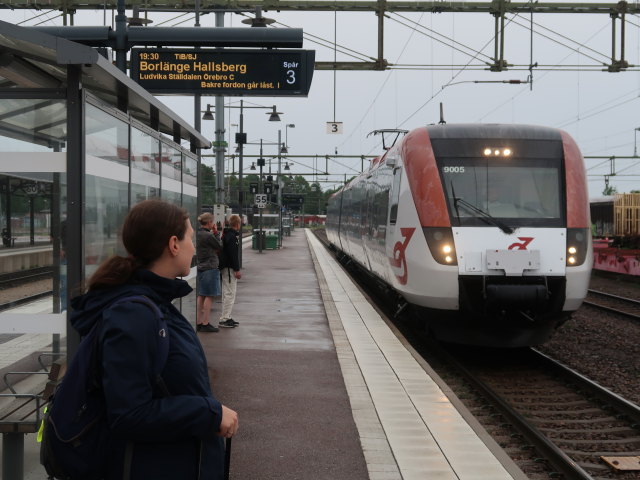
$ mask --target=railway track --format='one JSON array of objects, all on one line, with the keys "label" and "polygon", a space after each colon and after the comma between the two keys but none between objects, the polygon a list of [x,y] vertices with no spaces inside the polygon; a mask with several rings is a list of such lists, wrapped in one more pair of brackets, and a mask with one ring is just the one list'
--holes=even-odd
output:
[{"label": "railway track", "polygon": [[17,272],[0,274],[0,290],[3,289],[19,285],[44,278],[48,278],[52,276],[54,267],[48,266],[46,267],[39,267]]},{"label": "railway track", "polygon": [[[436,351],[446,364],[458,372],[487,401],[491,408],[533,448],[539,457],[548,463],[551,469],[550,476],[560,475],[566,479],[640,479],[640,408],[534,349],[524,350],[507,357],[490,352],[482,357],[468,350],[457,352],[436,346],[429,346],[430,351]],[[603,457],[619,464],[628,461],[637,465],[638,471],[618,472],[604,461]]]},{"label": "railway track", "polygon": [[589,289],[587,298],[583,303],[591,307],[630,318],[640,322],[640,301],[615,295],[600,291]]},{"label": "railway track", "polygon": [[41,298],[49,296],[54,293],[50,290],[25,297],[8,302],[0,304],[0,312],[15,307],[32,302]]}]

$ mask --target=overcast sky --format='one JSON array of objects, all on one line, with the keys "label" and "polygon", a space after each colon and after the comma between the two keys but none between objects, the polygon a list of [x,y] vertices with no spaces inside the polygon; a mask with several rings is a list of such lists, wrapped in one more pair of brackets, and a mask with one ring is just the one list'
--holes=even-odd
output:
[{"label": "overcast sky", "polygon": [[[366,136],[371,130],[389,128],[413,129],[439,120],[439,103],[444,103],[445,120],[449,123],[473,122],[534,124],[561,128],[573,136],[585,156],[633,156],[640,141],[640,108],[640,71],[610,73],[601,71],[611,58],[611,19],[605,14],[534,14],[533,42],[531,46],[530,15],[508,16],[505,31],[505,59],[515,66],[507,72],[493,73],[479,67],[493,55],[494,19],[487,13],[409,14],[391,14],[385,20],[384,58],[391,64],[410,65],[441,65],[443,69],[435,70],[424,67],[384,71],[340,71],[335,74],[331,71],[315,71],[309,97],[244,97],[246,104],[275,105],[283,114],[281,123],[267,121],[266,112],[258,109],[245,111],[244,122],[249,142],[276,143],[279,128],[284,142],[286,124],[296,124],[287,130],[289,153],[300,155],[320,155],[319,159],[293,159],[292,172],[325,171],[325,155],[337,154],[373,157],[382,152],[379,139]],[[377,57],[377,16],[372,13],[291,12],[265,12],[264,16],[275,19],[279,28],[286,26],[302,28],[304,32],[337,44],[369,57]],[[640,188],[640,159],[618,159],[614,160],[617,175],[609,181],[621,193]],[[330,176],[318,175],[325,189],[359,172],[362,162],[357,158],[328,161]],[[640,18],[629,14],[626,28],[625,59],[631,64],[640,66]],[[611,173],[611,160],[586,159],[591,197],[601,196],[605,185],[604,175]],[[162,100],[193,124],[193,103],[182,97],[162,96]],[[13,22],[34,25],[47,19],[46,15],[29,20],[44,11],[15,10],[7,13]],[[150,16],[155,25],[193,26],[193,14],[163,23],[176,15],[156,14]],[[316,50],[316,61],[333,61],[335,50],[314,43],[306,35],[303,48]],[[75,25],[103,24],[103,13],[98,11],[77,13]],[[237,132],[238,109],[226,111],[227,137]],[[530,59],[540,67],[533,69],[533,83],[516,85],[501,83],[510,80],[528,80]],[[343,135],[326,134],[326,122],[343,121]],[[224,26],[241,27],[243,16],[227,13]],[[215,23],[214,14],[201,16],[201,26],[212,27]],[[215,123],[203,121],[203,133],[212,139]],[[338,50],[335,54],[338,61],[356,61]],[[276,154],[276,145],[264,145],[264,155]],[[259,147],[249,145],[244,152],[257,155]],[[41,25],[58,25],[62,23],[59,16]],[[240,97],[227,97],[224,102],[238,105]],[[203,97],[203,106],[214,101],[214,97]],[[616,53],[620,55],[618,22]]]}]

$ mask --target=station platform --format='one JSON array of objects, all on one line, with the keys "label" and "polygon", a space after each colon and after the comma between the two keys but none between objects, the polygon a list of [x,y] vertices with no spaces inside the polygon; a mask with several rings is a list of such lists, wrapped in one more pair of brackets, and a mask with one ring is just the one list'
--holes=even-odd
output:
[{"label": "station platform", "polygon": [[[233,318],[241,324],[236,328],[222,328],[216,333],[198,333],[208,359],[211,383],[216,397],[239,414],[240,428],[231,445],[231,480],[367,480],[480,480],[527,479],[504,451],[494,442],[430,368],[378,314],[338,264],[308,229],[295,229],[278,250],[252,250],[250,241],[244,241],[242,278],[239,282]],[[46,477],[38,461],[38,446],[33,438],[25,439],[25,480],[40,480]],[[217,323],[221,303],[215,302],[211,322]]]}]

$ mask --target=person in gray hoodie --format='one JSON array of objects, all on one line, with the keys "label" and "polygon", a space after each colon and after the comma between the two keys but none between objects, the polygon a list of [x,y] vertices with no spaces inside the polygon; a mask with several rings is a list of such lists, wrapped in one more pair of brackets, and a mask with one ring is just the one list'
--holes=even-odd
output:
[{"label": "person in gray hoodie", "polygon": [[198,218],[199,226],[196,236],[197,274],[197,304],[196,327],[198,332],[217,332],[219,328],[209,323],[209,321],[215,296],[221,296],[221,289],[218,253],[222,248],[222,243],[212,213],[202,213]]}]

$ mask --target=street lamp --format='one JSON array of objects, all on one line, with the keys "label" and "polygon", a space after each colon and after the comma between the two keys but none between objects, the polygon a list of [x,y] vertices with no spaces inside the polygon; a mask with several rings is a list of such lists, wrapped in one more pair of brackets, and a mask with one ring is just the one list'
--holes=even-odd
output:
[{"label": "street lamp", "polygon": [[[295,128],[295,124],[286,124],[285,127],[285,148],[288,148],[288,128]],[[282,153],[286,153],[288,152],[284,152]]]},{"label": "street lamp", "polygon": [[[245,108],[271,109],[272,111],[267,113],[269,116],[269,121],[280,121],[279,115],[284,114],[277,111],[276,105],[272,105],[271,107],[254,105],[245,106],[242,99],[239,106],[225,105],[225,108],[240,108],[239,131],[235,137],[238,148],[239,160],[239,176],[238,181],[240,214],[243,215],[244,211],[243,171],[243,145],[247,143],[247,136],[243,129],[244,123],[243,112]],[[211,109],[212,105],[207,104],[206,110],[203,114],[203,120],[213,120],[213,115]],[[223,179],[224,177],[224,168],[216,170],[216,175]],[[242,265],[242,248],[239,248],[239,260],[240,268]],[[243,232],[243,222],[241,222],[240,233],[241,239]],[[255,170],[255,166],[252,165],[252,169]]]}]

